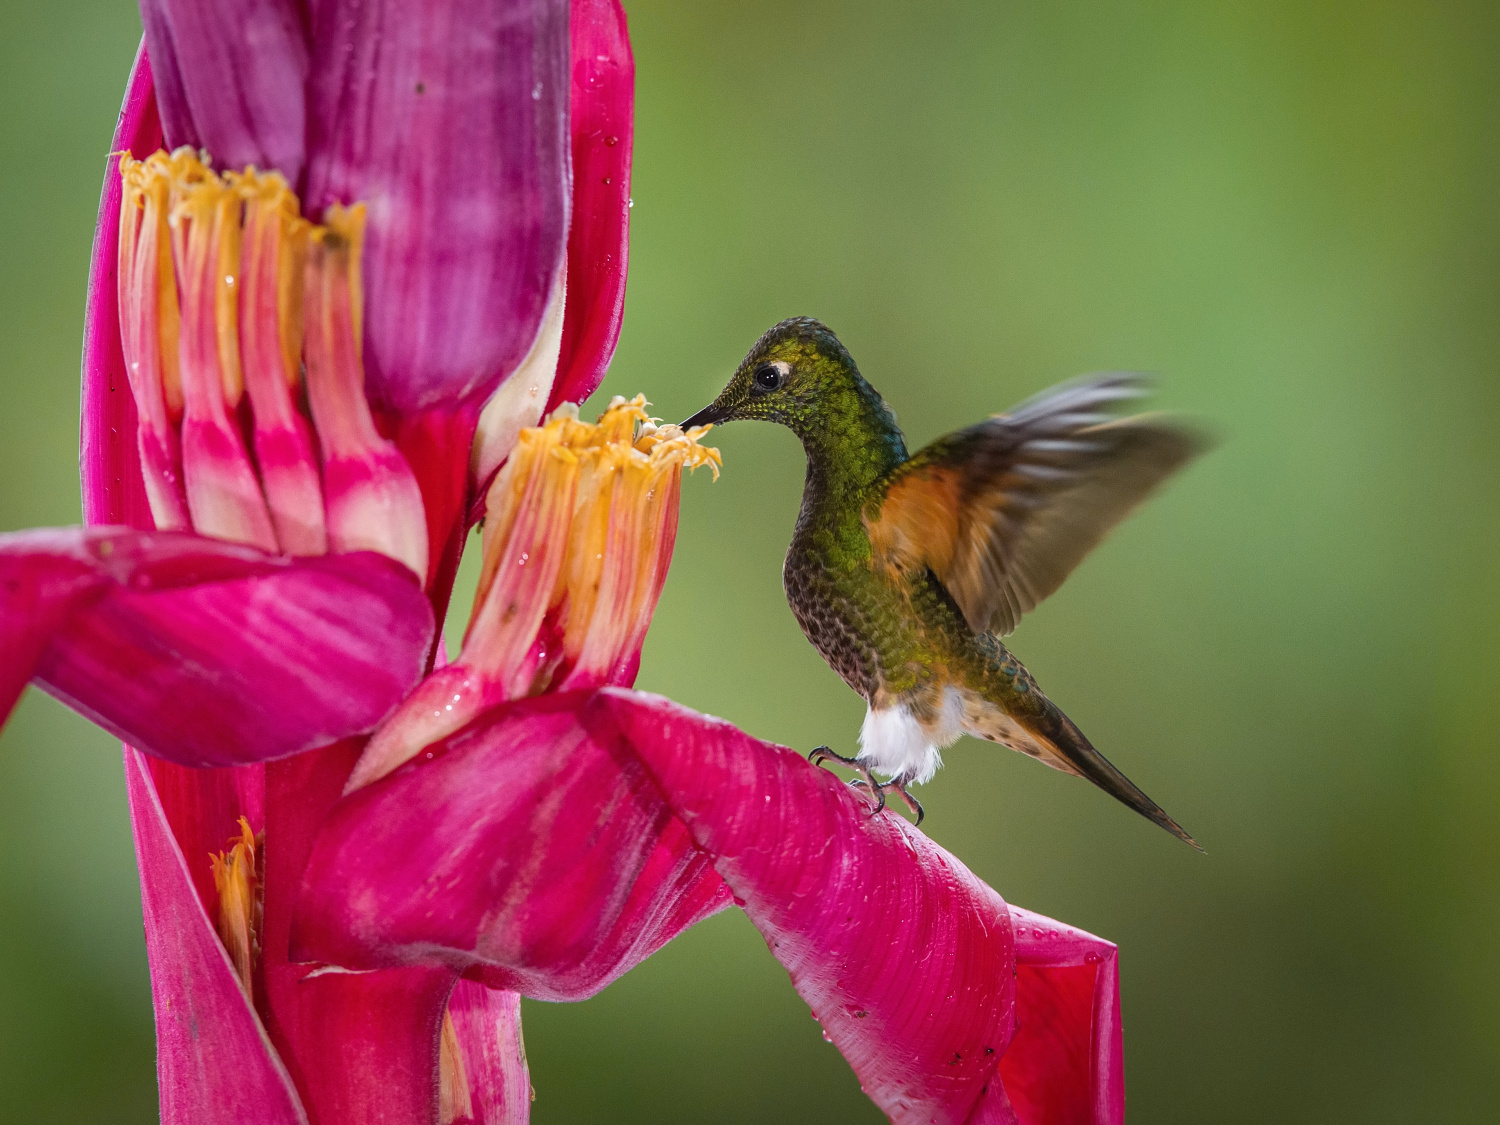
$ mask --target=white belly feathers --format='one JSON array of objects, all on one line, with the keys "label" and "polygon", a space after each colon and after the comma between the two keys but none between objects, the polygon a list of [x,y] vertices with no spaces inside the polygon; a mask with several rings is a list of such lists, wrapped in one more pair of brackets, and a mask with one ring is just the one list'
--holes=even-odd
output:
[{"label": "white belly feathers", "polygon": [[929,782],[941,765],[941,748],[948,746],[963,734],[964,703],[959,693],[951,688],[945,692],[942,710],[925,725],[916,719],[906,705],[868,710],[861,728],[859,760],[866,763],[875,771],[906,784]]}]

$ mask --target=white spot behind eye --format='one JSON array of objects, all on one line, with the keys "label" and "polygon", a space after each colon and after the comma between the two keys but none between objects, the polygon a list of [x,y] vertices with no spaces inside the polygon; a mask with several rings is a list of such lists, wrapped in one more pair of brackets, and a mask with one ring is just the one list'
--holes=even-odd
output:
[{"label": "white spot behind eye", "polygon": [[784,378],[790,374],[791,366],[787,361],[772,361],[769,365],[778,371],[779,374]]}]

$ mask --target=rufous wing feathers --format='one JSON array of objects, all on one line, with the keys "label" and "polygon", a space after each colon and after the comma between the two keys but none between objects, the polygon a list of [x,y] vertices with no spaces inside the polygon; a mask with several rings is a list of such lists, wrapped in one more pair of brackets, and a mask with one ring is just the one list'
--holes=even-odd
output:
[{"label": "rufous wing feathers", "polygon": [[974,632],[1011,633],[1025,614],[1056,590],[1087,553],[1161,482],[1207,446],[1203,437],[1162,414],[1114,418],[1113,408],[1146,392],[1144,376],[1109,372],[1060,385],[1003,414],[944,437],[922,449],[892,473],[883,495],[870,503],[864,514],[876,565],[898,575],[929,567],[952,595]]}]

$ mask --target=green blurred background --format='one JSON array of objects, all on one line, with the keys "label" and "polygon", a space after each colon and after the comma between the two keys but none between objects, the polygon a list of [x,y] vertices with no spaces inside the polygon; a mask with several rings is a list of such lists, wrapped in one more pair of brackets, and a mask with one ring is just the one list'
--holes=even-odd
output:
[{"label": "green blurred background", "polygon": [[[1138,1122],[1492,1121],[1500,1091],[1500,689],[1500,378],[1500,8],[1479,3],[704,3],[630,2],[639,75],[631,279],[624,337],[603,393],[646,392],[670,421],[706,403],[760,331],[784,315],[815,314],[835,327],[918,444],[1080,371],[1122,367],[1160,372],[1163,404],[1209,419],[1224,443],[1117,533],[1013,638],[1037,678],[1106,752],[1207,845],[1201,857],[1086,785],[984,744],[961,742],[924,796],[930,833],[1006,896],[1120,943],[1131,1115]],[[21,1123],[155,1121],[153,1027],[118,749],[88,724],[32,691],[0,739],[0,1118]],[[130,2],[4,2],[0,60],[0,530],[76,522],[77,371],[87,259],[105,154],[140,24]],[[735,911],[709,921],[587,1004],[526,1006],[537,1123],[878,1121],[752,927]],[[786,744],[852,746],[863,707],[804,642],[783,602],[778,571],[798,502],[804,463],[789,432],[747,425],[719,432],[725,477],[687,482],[675,565],[648,644],[640,683]]]}]

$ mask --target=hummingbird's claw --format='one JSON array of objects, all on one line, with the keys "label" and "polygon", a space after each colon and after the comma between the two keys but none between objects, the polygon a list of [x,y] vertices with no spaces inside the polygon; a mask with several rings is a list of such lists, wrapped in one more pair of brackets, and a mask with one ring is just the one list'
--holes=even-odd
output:
[{"label": "hummingbird's claw", "polygon": [[885,808],[887,791],[893,790],[899,794],[908,808],[915,816],[914,827],[920,827],[925,817],[925,811],[922,805],[908,790],[905,783],[899,778],[885,783],[878,783],[865,771],[866,776],[851,780],[850,785],[857,788],[869,788],[879,797],[872,812],[872,816]]},{"label": "hummingbird's claw", "polygon": [[858,788],[868,788],[875,799],[870,811],[870,817],[877,815],[886,808],[886,786],[876,781],[867,768],[862,770],[865,776],[850,780],[851,787]]},{"label": "hummingbird's claw", "polygon": [[914,826],[919,828],[925,816],[925,810],[921,804],[907,789],[905,784],[898,779],[888,784],[888,788],[894,789],[901,797],[915,817]]}]

